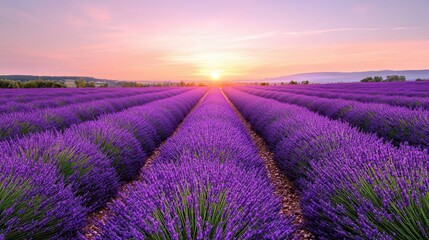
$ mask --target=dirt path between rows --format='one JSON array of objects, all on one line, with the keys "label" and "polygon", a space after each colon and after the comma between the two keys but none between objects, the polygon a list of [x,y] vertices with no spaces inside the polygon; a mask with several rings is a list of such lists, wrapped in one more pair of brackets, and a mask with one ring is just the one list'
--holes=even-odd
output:
[{"label": "dirt path between rows", "polygon": [[[197,109],[209,92],[210,90],[209,88],[207,91],[201,98],[194,107],[193,107],[171,135],[158,146],[146,160],[144,165],[140,171],[139,177],[131,181],[124,184],[120,187],[119,192],[122,192],[129,187],[134,185],[136,182],[141,180],[141,176],[150,166],[154,160],[158,158],[160,153],[160,149],[165,143],[169,138],[173,137],[176,133],[180,131],[183,125],[195,109]],[[94,237],[93,233],[97,233],[102,231],[93,223],[94,220],[103,222],[103,221],[109,212],[108,206],[106,206],[101,209],[93,213],[88,216],[88,224],[83,230],[83,236],[87,239],[93,239]],[[112,202],[118,198],[114,198],[109,202]]]},{"label": "dirt path between rows", "polygon": [[310,232],[303,228],[304,219],[301,210],[298,192],[293,185],[292,181],[285,176],[277,165],[274,159],[274,154],[270,151],[268,146],[260,136],[254,131],[249,123],[238,110],[221,89],[223,95],[245,127],[252,140],[257,147],[259,155],[264,161],[268,174],[268,176],[275,188],[275,194],[280,197],[282,205],[282,214],[289,216],[294,216],[295,218],[294,224],[298,225],[298,230],[295,235],[300,237],[298,239],[316,239]]}]

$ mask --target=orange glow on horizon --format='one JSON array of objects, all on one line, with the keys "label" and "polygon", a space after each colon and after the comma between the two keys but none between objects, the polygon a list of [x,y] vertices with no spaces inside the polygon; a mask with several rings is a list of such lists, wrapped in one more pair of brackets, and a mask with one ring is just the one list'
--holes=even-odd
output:
[{"label": "orange glow on horizon", "polygon": [[[121,80],[132,80],[173,81],[177,80],[198,81],[202,79],[208,81],[255,80],[306,72],[337,71],[346,72],[390,69],[395,70],[428,69],[427,58],[429,54],[429,23],[418,19],[426,19],[425,2],[409,4],[398,2],[375,1],[358,3],[351,1],[333,1],[328,4],[315,0],[311,7],[318,11],[308,11],[309,7],[304,3],[283,1],[265,2],[249,0],[187,1],[168,0],[162,1],[135,1],[131,4],[95,0],[90,2],[77,0],[62,4],[25,1],[8,1],[0,4],[0,26],[3,36],[0,46],[0,74],[58,75],[72,75]],[[398,18],[395,16],[405,16],[412,12],[414,18]],[[387,5],[390,10],[385,11]]]}]

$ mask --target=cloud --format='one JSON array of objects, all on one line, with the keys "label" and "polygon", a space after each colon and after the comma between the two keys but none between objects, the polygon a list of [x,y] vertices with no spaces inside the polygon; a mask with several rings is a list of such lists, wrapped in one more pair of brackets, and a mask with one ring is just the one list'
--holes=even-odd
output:
[{"label": "cloud", "polygon": [[345,32],[368,31],[388,31],[411,30],[418,30],[422,27],[393,27],[391,28],[338,28],[324,29],[316,30],[302,31],[280,32],[270,31],[272,32],[265,32],[234,39],[224,42],[240,42],[254,40],[264,39],[277,37],[288,36],[303,36],[316,35],[337,32]]},{"label": "cloud", "polygon": [[357,31],[383,31],[404,30],[412,30],[421,29],[418,27],[394,27],[392,28],[337,28],[327,29],[317,30],[307,31],[287,32],[283,33],[283,35],[301,36],[312,35],[322,34],[334,32],[338,32]]}]

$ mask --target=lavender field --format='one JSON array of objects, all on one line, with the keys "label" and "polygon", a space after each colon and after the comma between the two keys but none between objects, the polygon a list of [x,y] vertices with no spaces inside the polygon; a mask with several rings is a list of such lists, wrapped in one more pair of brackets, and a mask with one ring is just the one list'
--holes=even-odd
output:
[{"label": "lavender field", "polygon": [[429,239],[429,82],[322,84],[267,86],[247,85],[219,87],[190,87],[19,89],[0,90],[0,239]]}]

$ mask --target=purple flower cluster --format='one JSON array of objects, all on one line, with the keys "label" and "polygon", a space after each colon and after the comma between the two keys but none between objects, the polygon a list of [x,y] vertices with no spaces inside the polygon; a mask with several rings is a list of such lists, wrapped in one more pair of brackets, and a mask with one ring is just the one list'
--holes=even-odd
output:
[{"label": "purple flower cluster", "polygon": [[[0,143],[0,240],[3,236],[8,239],[33,239],[70,238],[85,225],[86,214],[102,206],[117,193],[121,180],[131,180],[137,176],[146,159],[146,153],[152,152],[156,146],[160,144],[166,134],[171,135],[178,125],[208,89],[201,88],[188,91],[182,94],[126,110],[122,112],[105,115],[98,120],[75,125],[63,132],[46,132],[34,134]],[[156,123],[168,124],[169,132],[165,131],[161,133],[156,132]],[[116,123],[114,119],[120,119],[120,124]],[[134,135],[142,137],[136,139]],[[152,145],[145,145],[150,141]]]},{"label": "purple flower cluster", "polygon": [[418,97],[429,97],[429,85],[427,81],[425,82],[400,82],[378,83],[349,83],[345,84],[341,83],[335,84],[322,84],[300,85],[290,85],[269,87],[265,86],[261,88],[267,89],[268,88],[274,89],[289,90],[311,90],[327,92],[348,93],[365,94],[369,95],[390,96]]},{"label": "purple flower cluster", "polygon": [[387,104],[393,106],[405,107],[412,109],[420,109],[429,110],[429,101],[428,96],[420,97],[410,97],[402,95],[391,96],[381,95],[368,94],[363,92],[344,92],[337,90],[332,92],[318,89],[312,89],[302,88],[298,89],[290,88],[285,88],[271,87],[265,89],[269,90],[297,94],[307,96],[312,96],[331,99],[342,99],[362,102],[367,103],[380,103]]},{"label": "purple flower cluster", "polygon": [[147,88],[140,90],[130,89],[112,90],[98,91],[96,92],[92,91],[78,92],[74,89],[69,89],[59,90],[64,95],[57,95],[58,93],[54,95],[50,94],[46,96],[38,96],[26,95],[30,93],[34,93],[34,90],[24,90],[27,94],[22,97],[18,98],[12,95],[9,99],[0,98],[0,103],[4,100],[4,104],[0,106],[0,114],[15,112],[29,112],[37,109],[48,108],[52,108],[98,100],[114,98],[128,97],[148,93],[165,91],[165,88]]},{"label": "purple flower cluster", "polygon": [[35,110],[28,113],[24,112],[16,112],[0,115],[0,121],[3,123],[0,126],[0,140],[2,140],[19,137],[31,133],[39,132],[47,130],[61,130],[69,127],[73,124],[77,124],[86,121],[93,120],[103,114],[109,113],[118,112],[131,107],[146,104],[153,101],[174,96],[190,90],[188,89],[178,88],[175,88],[165,91],[138,95],[127,97],[98,100],[70,105],[62,107],[52,108],[47,108]]},{"label": "purple flower cluster", "polygon": [[276,160],[287,175],[294,179],[302,194],[301,206],[309,229],[317,236],[323,239],[426,239],[429,235],[427,217],[429,213],[429,156],[427,152],[406,146],[396,147],[379,139],[375,135],[365,134],[343,122],[333,121],[302,108],[249,94],[227,87],[226,93],[256,131],[260,133],[274,151]]},{"label": "purple flower cluster", "polygon": [[365,103],[354,101],[338,99],[328,99],[311,96],[307,96],[284,92],[258,90],[250,88],[238,88],[238,89],[255,95],[301,106],[328,117],[332,119],[337,119],[347,121],[352,125],[358,127],[364,131],[374,133],[383,138],[393,141],[394,144],[408,143],[415,146],[420,146],[424,148],[429,148],[429,112],[424,110],[413,110],[400,107],[388,106],[383,104],[371,103]]},{"label": "purple flower cluster", "polygon": [[2,156],[0,163],[0,238],[11,239],[46,239],[71,238],[75,235],[76,229],[82,228],[85,224],[85,217],[86,209],[82,207],[80,198],[74,197],[71,187],[66,187],[61,177],[56,174],[56,170],[54,165],[18,157]]},{"label": "purple flower cluster", "polygon": [[111,213],[104,220],[94,222],[102,231],[95,233],[97,238],[138,239],[146,238],[151,239],[292,239],[295,230],[290,218],[286,218],[280,214],[280,201],[274,194],[274,188],[268,178],[263,164],[239,120],[219,90],[212,89],[197,109],[189,115],[179,131],[162,146],[160,155],[146,172],[142,173],[141,180],[128,187],[109,207]]},{"label": "purple flower cluster", "polygon": [[97,147],[79,136],[67,133],[63,134],[53,133],[40,133],[31,136],[0,144],[0,156],[5,155],[12,157],[18,156],[30,160],[39,161],[56,166],[57,170],[56,172],[59,177],[63,177],[66,184],[71,186],[75,193],[82,198],[84,205],[91,211],[105,204],[109,199],[115,195],[119,187],[119,180],[107,157],[100,152]]},{"label": "purple flower cluster", "polygon": [[104,124],[99,121],[92,121],[73,126],[64,133],[78,137],[82,137],[96,146],[109,159],[110,165],[115,168],[121,181],[128,181],[134,179],[138,174],[142,165],[144,164],[146,156],[140,147],[138,141],[128,132],[107,124]]},{"label": "purple flower cluster", "polygon": [[[142,93],[147,93],[160,92],[168,89],[169,88],[150,87],[148,88],[105,88],[101,89],[97,88],[58,88],[53,91],[51,88],[39,88],[17,89],[2,89],[0,96],[0,104],[15,103],[31,103],[39,101],[52,100],[56,99],[61,100],[68,97],[72,99],[81,97],[85,98],[92,95],[96,96],[100,94],[106,94],[106,96],[109,94],[117,95],[118,97],[124,94],[129,96],[136,95]],[[77,98],[75,101],[79,101]]]}]

